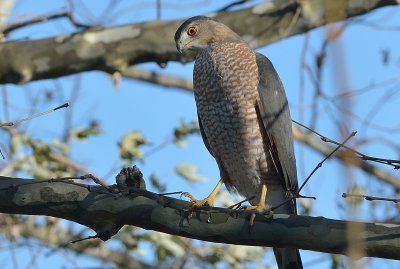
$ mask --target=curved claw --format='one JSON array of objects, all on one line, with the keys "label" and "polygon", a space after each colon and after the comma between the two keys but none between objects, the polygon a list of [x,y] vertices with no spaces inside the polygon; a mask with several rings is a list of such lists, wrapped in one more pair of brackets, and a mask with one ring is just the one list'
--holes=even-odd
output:
[{"label": "curved claw", "polygon": [[[243,209],[246,210],[254,210],[258,212],[258,213],[262,213],[264,212],[266,208],[265,203],[264,205],[258,204],[260,205],[252,206],[247,206]],[[250,226],[251,226],[255,223],[254,222],[256,215],[255,213],[252,213],[249,221]]]},{"label": "curved claw", "polygon": [[[266,202],[267,186],[264,184],[262,184],[261,193],[260,199],[258,204],[254,206],[248,206],[244,209],[247,210],[255,210],[259,213],[263,213],[266,209]],[[255,213],[252,213],[249,222],[250,226],[253,226],[256,215]]]},{"label": "curved claw", "polygon": [[205,199],[199,200],[195,199],[194,196],[187,192],[182,193],[182,195],[189,198],[191,202],[191,206],[189,207],[196,207],[207,206],[212,207],[214,206],[214,202],[219,189],[222,185],[223,181],[221,178],[211,193]]}]

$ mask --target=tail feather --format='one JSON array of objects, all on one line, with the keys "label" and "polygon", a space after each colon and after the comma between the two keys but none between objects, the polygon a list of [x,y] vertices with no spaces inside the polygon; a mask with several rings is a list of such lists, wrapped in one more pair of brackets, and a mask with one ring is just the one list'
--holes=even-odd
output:
[{"label": "tail feather", "polygon": [[278,266],[279,269],[303,269],[302,262],[299,251],[298,249],[288,248],[273,248],[274,253]]}]

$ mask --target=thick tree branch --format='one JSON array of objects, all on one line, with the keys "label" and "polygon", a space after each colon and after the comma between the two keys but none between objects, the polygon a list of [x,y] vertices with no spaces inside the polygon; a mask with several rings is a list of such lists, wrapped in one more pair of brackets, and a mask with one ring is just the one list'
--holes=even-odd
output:
[{"label": "thick tree branch", "polygon": [[[105,193],[101,187],[78,184],[68,184],[68,182],[45,182],[35,183],[34,180],[0,177],[0,212],[14,214],[47,215],[70,220],[86,226],[94,230],[101,239],[106,240],[118,232],[123,225],[131,225],[190,238],[213,242],[248,245],[284,247],[293,247],[321,252],[345,254],[347,246],[346,237],[346,228],[349,222],[316,217],[289,215],[257,216],[254,226],[250,229],[247,218],[249,212],[218,208],[201,208],[191,213],[187,211],[189,203],[184,201],[163,196],[149,192],[143,189],[136,189],[119,193]],[[400,225],[369,223],[361,223],[365,230],[356,236],[365,247],[364,253],[368,256],[392,259],[400,259]]]},{"label": "thick tree branch", "polygon": [[[183,62],[191,60],[180,55],[176,52],[173,36],[182,20],[158,21],[102,29],[96,28],[81,32],[40,40],[0,43],[0,83],[24,83],[34,80],[59,77],[90,70],[100,70],[111,73],[124,70],[131,65],[147,62],[154,62],[164,65],[169,61],[179,61]],[[287,36],[306,32],[314,28],[333,22],[364,14],[379,7],[399,4],[394,0],[382,0],[356,1],[352,0],[332,1],[313,1],[309,0],[301,1],[290,0],[284,2],[284,5],[276,5],[272,2],[268,2],[249,8],[231,12],[221,12],[214,14],[215,18],[228,25],[242,36],[254,47],[261,47]]]}]

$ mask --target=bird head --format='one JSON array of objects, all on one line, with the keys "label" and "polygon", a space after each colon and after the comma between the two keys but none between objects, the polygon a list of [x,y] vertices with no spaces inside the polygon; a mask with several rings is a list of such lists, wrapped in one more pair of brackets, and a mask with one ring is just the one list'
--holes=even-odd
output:
[{"label": "bird head", "polygon": [[177,49],[181,54],[188,50],[191,50],[196,52],[205,48],[211,43],[220,41],[225,42],[238,42],[242,40],[238,35],[225,25],[212,19],[208,17],[202,16],[195,16],[185,21],[177,30],[175,34],[175,40]]}]

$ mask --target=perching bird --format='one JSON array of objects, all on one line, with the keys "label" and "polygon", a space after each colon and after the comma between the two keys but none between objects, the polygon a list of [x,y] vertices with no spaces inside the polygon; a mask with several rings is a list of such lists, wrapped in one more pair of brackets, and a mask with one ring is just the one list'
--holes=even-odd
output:
[{"label": "perching bird", "polygon": [[[296,194],[298,186],[291,127],[291,119],[284,89],[277,73],[268,58],[252,50],[244,40],[224,24],[203,16],[196,16],[185,21],[175,33],[175,40],[178,51],[182,53],[189,50],[196,54],[193,76],[195,97],[200,128],[203,140],[207,148],[218,164],[221,179],[210,195],[205,200],[196,200],[189,194],[194,206],[213,205],[216,194],[223,182],[230,189],[235,188],[243,197],[256,197],[250,201],[253,206],[248,208],[262,212],[266,207],[266,203],[271,206],[278,205]],[[280,269],[303,268],[298,249],[282,248],[273,248]],[[277,213],[296,214],[296,202],[294,199],[273,211]],[[254,221],[253,215],[250,223]]]}]

